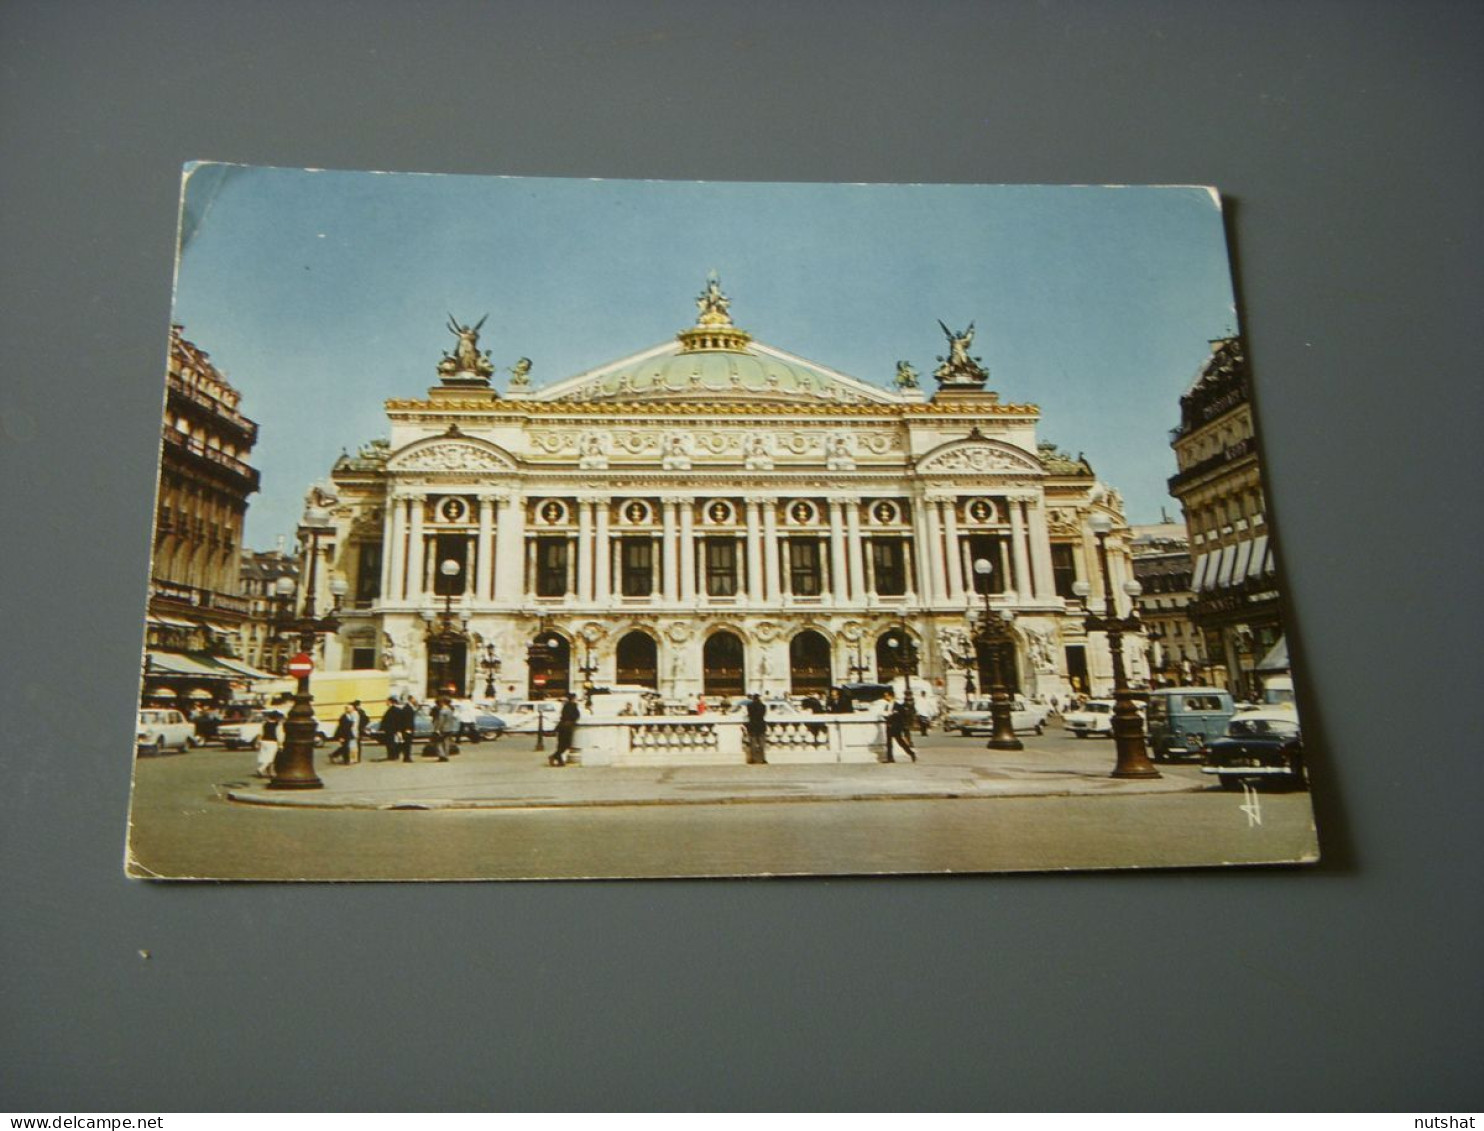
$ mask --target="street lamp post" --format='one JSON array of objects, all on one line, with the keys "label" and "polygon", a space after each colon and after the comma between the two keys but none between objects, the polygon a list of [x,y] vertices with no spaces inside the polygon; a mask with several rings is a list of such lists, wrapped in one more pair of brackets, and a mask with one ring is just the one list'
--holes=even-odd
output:
[{"label": "street lamp post", "polygon": [[583,678],[584,704],[590,711],[592,707],[593,676],[598,668],[594,662],[591,642],[584,638],[584,662],[578,669]]},{"label": "street lamp post", "polygon": [[999,616],[990,607],[990,579],[994,566],[988,559],[980,558],[973,563],[974,573],[982,579],[983,613],[976,633],[990,660],[992,733],[986,748],[1001,750],[1022,750],[1025,746],[1014,734],[1011,702],[1003,676],[1002,653],[1004,648],[1013,638],[1010,627],[1014,614],[1008,610]]},{"label": "street lamp post", "polygon": [[916,646],[904,626],[894,631],[885,641],[892,654],[894,669],[901,674],[904,680],[904,692],[903,703],[915,714],[915,705],[911,679],[917,667],[918,659]]},{"label": "street lamp post", "polygon": [[284,616],[275,626],[280,635],[297,635],[300,654],[290,665],[290,670],[297,678],[296,695],[284,725],[284,741],[275,759],[270,789],[320,789],[324,785],[315,772],[313,750],[318,728],[313,710],[310,680],[317,637],[338,631],[338,607],[347,587],[342,579],[336,578],[329,583],[335,606],[323,616],[316,616],[316,587],[319,537],[329,528],[329,514],[324,508],[313,506],[306,510],[301,527],[309,538],[308,563],[303,607],[300,617],[288,615],[287,606],[295,587],[294,579],[285,575],[276,582],[277,593],[285,602]]},{"label": "street lamp post", "polygon": [[[527,648],[527,658],[528,668],[533,667],[544,659],[548,652],[558,646],[558,638],[553,634],[548,638],[547,620],[543,613],[539,621],[537,637]],[[537,725],[535,751],[543,751],[545,735],[544,724],[544,713],[541,708],[541,699],[536,699],[535,703],[537,718]]]},{"label": "street lamp post", "polygon": [[1106,632],[1113,670],[1115,707],[1112,722],[1112,729],[1116,752],[1116,765],[1110,776],[1117,778],[1154,779],[1162,776],[1148,759],[1141,715],[1129,688],[1122,652],[1123,634],[1137,632],[1141,626],[1134,600],[1143,589],[1137,581],[1129,580],[1122,588],[1130,600],[1130,613],[1126,618],[1117,615],[1109,568],[1106,542],[1113,523],[1106,515],[1096,514],[1088,522],[1096,538],[1098,560],[1102,578],[1104,614],[1094,614],[1086,602],[1092,588],[1085,580],[1074,584],[1074,593],[1081,599],[1086,613],[1083,627],[1089,632]]},{"label": "street lamp post", "polygon": [[497,694],[496,681],[502,665],[502,661],[493,643],[486,643],[481,655],[480,666],[486,677],[485,694],[487,699],[494,700]]}]

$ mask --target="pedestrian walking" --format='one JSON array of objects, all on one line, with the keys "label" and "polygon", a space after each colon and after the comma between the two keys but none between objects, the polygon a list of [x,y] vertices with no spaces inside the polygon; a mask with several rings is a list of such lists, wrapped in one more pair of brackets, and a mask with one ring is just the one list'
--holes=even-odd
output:
[{"label": "pedestrian walking", "polygon": [[897,702],[893,692],[888,691],[884,697],[886,733],[886,762],[895,762],[893,751],[894,745],[900,746],[902,750],[914,762],[918,761],[910,737],[914,710],[904,702]]},{"label": "pedestrian walking", "polygon": [[412,702],[404,700],[398,704],[396,717],[393,724],[393,732],[396,738],[395,751],[400,753],[403,763],[413,763],[413,752],[415,725],[417,711]]},{"label": "pedestrian walking", "polygon": [[429,750],[440,762],[449,762],[449,747],[453,736],[457,728],[457,719],[450,702],[446,697],[438,697],[432,716],[433,730]]},{"label": "pedestrian walking", "polygon": [[329,760],[333,763],[348,765],[352,760],[359,761],[359,745],[357,737],[359,718],[353,706],[347,703],[337,723],[336,728],[332,737],[339,744],[331,754]]},{"label": "pedestrian walking", "polygon": [[259,745],[257,753],[257,763],[255,776],[272,780],[274,766],[280,747],[282,719],[282,714],[274,709],[264,713]]},{"label": "pedestrian walking", "polygon": [[365,737],[369,729],[370,723],[369,717],[362,707],[360,700],[354,700],[351,704],[357,716],[357,728],[355,752],[355,761],[359,762],[361,758],[361,752]]},{"label": "pedestrian walking", "polygon": [[746,719],[744,725],[744,732],[746,743],[746,759],[749,764],[765,764],[766,725],[767,705],[762,702],[760,694],[754,692],[747,700],[745,704]]},{"label": "pedestrian walking", "polygon": [[381,740],[387,755],[381,760],[389,762],[398,760],[400,752],[399,747],[400,736],[399,723],[401,713],[399,700],[394,696],[388,698],[386,708],[379,722]]},{"label": "pedestrian walking", "polygon": [[567,754],[571,751],[575,728],[581,716],[581,712],[577,704],[575,695],[569,692],[562,707],[556,729],[556,748],[547,761],[553,766],[563,766],[567,764]]}]

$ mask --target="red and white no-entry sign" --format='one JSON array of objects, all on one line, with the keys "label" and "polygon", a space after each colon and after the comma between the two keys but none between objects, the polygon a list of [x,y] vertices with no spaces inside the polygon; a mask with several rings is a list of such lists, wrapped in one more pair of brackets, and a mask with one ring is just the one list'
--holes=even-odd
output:
[{"label": "red and white no-entry sign", "polygon": [[309,654],[301,652],[292,657],[287,666],[288,673],[297,678],[304,678],[311,674],[314,669],[313,659]]}]

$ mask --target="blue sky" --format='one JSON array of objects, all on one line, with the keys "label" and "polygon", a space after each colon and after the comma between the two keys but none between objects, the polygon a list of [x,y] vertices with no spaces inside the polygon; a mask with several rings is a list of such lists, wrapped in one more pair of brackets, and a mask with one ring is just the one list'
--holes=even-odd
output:
[{"label": "blue sky", "polygon": [[325,477],[339,452],[386,433],[383,399],[422,396],[436,381],[435,364],[453,340],[444,325],[450,312],[467,322],[488,314],[480,342],[503,372],[522,355],[533,359],[532,380],[539,386],[667,340],[691,323],[707,271],[718,270],[736,323],[762,341],[886,387],[903,358],[927,376],[946,347],[937,319],[956,329],[977,322],[975,347],[1002,399],[1041,405],[1040,435],[1090,459],[1099,476],[1123,492],[1131,522],[1159,521],[1161,507],[1179,516],[1163,485],[1175,468],[1167,431],[1178,422],[1178,401],[1215,339],[1237,328],[1221,214],[1204,188],[713,183],[570,180],[292,170],[206,165],[188,175],[174,317],[243,393],[242,410],[262,427],[250,461],[262,471],[263,490],[249,501],[245,544],[260,549],[293,531],[308,483]]}]

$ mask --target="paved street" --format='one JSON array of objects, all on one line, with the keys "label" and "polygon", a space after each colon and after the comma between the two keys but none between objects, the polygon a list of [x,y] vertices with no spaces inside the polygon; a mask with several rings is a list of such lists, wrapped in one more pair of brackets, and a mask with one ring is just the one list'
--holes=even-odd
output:
[{"label": "paved street", "polygon": [[920,764],[874,766],[549,769],[527,735],[468,748],[451,763],[318,765],[326,790],[272,795],[288,805],[243,803],[231,796],[269,798],[254,788],[252,752],[212,748],[138,761],[132,845],[136,875],[277,879],[615,877],[619,876],[918,872],[1179,866],[1311,858],[1316,851],[1307,794],[1262,793],[1258,825],[1240,795],[1217,790],[1192,766],[1164,767],[1160,782],[1117,782],[1107,777],[1114,753],[1110,740],[1074,740],[1052,730],[1017,753],[987,752],[983,740],[937,735],[920,743]]}]

